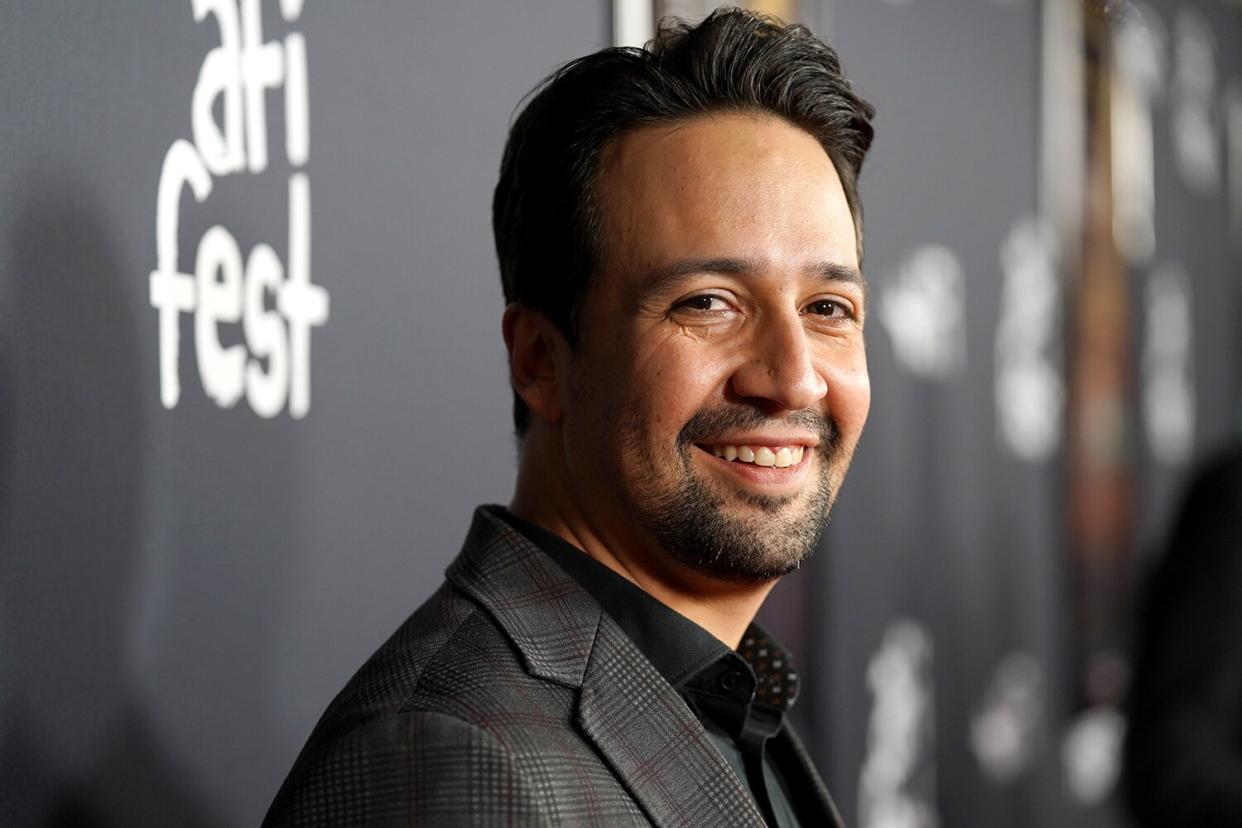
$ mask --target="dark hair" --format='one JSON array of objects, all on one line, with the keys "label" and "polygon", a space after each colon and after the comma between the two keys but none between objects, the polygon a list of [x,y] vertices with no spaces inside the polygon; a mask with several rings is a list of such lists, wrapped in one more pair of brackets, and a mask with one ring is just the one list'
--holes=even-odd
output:
[{"label": "dark hair", "polygon": [[[634,129],[720,111],[759,111],[776,115],[815,136],[833,162],[854,219],[860,260],[862,253],[862,212],[857,193],[857,177],[873,136],[873,108],[853,92],[834,50],[804,27],[740,9],[718,9],[696,26],[672,18],[662,21],[656,37],[644,48],[609,48],[567,63],[538,85],[510,131],[493,200],[493,227],[506,303],[520,303],[547,316],[575,348],[580,341],[579,310],[601,254],[601,223],[595,189],[603,150],[621,134]],[[515,392],[514,423],[519,436],[525,433],[531,412]]]}]

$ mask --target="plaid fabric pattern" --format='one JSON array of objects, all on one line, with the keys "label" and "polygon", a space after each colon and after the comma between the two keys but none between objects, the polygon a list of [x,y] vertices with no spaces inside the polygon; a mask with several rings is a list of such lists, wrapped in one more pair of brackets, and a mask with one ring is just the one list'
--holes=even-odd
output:
[{"label": "plaid fabric pattern", "polygon": [[461,554],[448,570],[448,581],[369,659],[326,710],[272,804],[264,826],[416,825],[763,826],[762,817],[688,706],[593,599],[530,542],[485,508],[478,509]]}]

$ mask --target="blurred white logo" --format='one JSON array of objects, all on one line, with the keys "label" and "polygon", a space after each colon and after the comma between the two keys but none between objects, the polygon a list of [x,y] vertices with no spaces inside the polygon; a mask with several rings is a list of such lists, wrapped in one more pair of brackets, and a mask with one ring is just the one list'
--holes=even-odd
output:
[{"label": "blurred white logo", "polygon": [[1141,360],[1143,413],[1148,442],[1154,456],[1166,465],[1182,465],[1191,455],[1195,428],[1195,394],[1192,374],[1193,342],[1190,303],[1190,283],[1183,268],[1176,264],[1166,264],[1153,272],[1146,286],[1144,340]]},{"label": "blurred white logo", "polygon": [[1120,252],[1132,263],[1139,264],[1149,262],[1156,248],[1155,220],[1155,168],[1152,108],[1161,93],[1166,68],[1165,51],[1166,35],[1158,17],[1146,6],[1136,5],[1130,13],[1120,17],[1114,42],[1117,70],[1112,79],[1110,104],[1112,140],[1113,230]]},{"label": "blurred white logo", "polygon": [[1088,710],[1075,719],[1066,733],[1062,746],[1062,756],[1068,787],[1075,799],[1082,805],[1093,805],[1102,801],[1114,788],[1119,778],[1122,746],[1125,730],[1125,720],[1114,706],[1099,705]]},{"label": "blurred white logo", "polygon": [[867,667],[867,683],[874,700],[867,735],[867,752],[860,775],[859,800],[859,825],[863,828],[936,828],[939,822],[935,801],[934,720],[932,668],[932,642],[924,628],[909,619],[894,621],[887,629],[880,648]]},{"label": "blurred white logo", "polygon": [[[150,304],[159,311],[160,384],[162,405],[171,409],[180,401],[179,353],[180,313],[193,313],[197,367],[205,392],[221,407],[232,407],[244,393],[252,409],[262,417],[275,417],[287,404],[292,417],[304,417],[310,406],[310,329],[327,321],[330,301],[326,290],[310,283],[310,194],[307,174],[299,169],[307,163],[309,143],[306,45],[301,33],[291,32],[281,41],[263,41],[260,0],[192,0],[193,14],[198,23],[213,15],[221,43],[204,57],[191,102],[193,141],[175,140],[165,156],[157,196],[157,264],[149,283]],[[284,87],[286,156],[295,170],[288,179],[289,221],[286,271],[274,249],[266,244],[256,244],[245,261],[234,235],[218,224],[205,232],[197,248],[193,275],[181,271],[178,244],[181,193],[187,186],[199,204],[210,196],[215,179],[240,173],[261,174],[268,165],[266,94]],[[223,347],[218,325],[240,323],[247,343]],[[280,9],[285,21],[295,22],[302,12],[302,0],[280,0]],[[218,101],[222,119],[218,124],[213,111]]]},{"label": "blurred white logo", "polygon": [[1044,694],[1043,670],[1032,655],[1022,652],[1015,652],[1006,656],[997,666],[980,710],[970,722],[970,742],[972,750],[986,775],[1000,783],[1011,783],[1029,767],[1038,750],[1038,735],[1043,716]]},{"label": "blurred white logo", "polygon": [[1217,80],[1214,57],[1215,49],[1210,28],[1198,13],[1188,8],[1178,10],[1175,26],[1176,36],[1176,52],[1171,93],[1171,122],[1175,161],[1183,180],[1189,189],[1204,196],[1218,192],[1221,176],[1221,158],[1212,110]]},{"label": "blurred white logo", "polygon": [[1064,398],[1064,383],[1053,350],[1060,337],[1060,294],[1056,266],[1056,246],[1052,232],[1045,224],[1032,217],[1025,217],[1015,222],[1002,248],[1000,258],[1004,276],[995,348],[995,397],[999,435],[1003,444],[1019,457],[1032,462],[1050,457],[1060,443]]},{"label": "blurred white logo", "polygon": [[898,364],[914,375],[928,380],[941,380],[960,375],[966,368],[966,337],[964,313],[964,280],[961,266],[953,252],[943,245],[927,245],[916,250],[901,264],[895,277],[888,281],[881,292],[878,311],[880,320],[890,335]]}]

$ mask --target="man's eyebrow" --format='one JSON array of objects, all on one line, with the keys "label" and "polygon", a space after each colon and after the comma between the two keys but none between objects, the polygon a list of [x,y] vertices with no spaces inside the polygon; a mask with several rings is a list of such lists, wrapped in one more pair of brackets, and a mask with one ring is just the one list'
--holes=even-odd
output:
[{"label": "man's eyebrow", "polygon": [[[723,257],[711,258],[692,258],[680,260],[654,269],[644,274],[639,287],[639,299],[644,300],[685,280],[691,275],[713,273],[738,276],[760,272],[767,268],[767,263],[758,259]],[[832,262],[821,262],[808,267],[807,271],[829,282],[843,282],[856,285],[866,294],[867,286],[865,278],[859,269],[853,266]]]},{"label": "man's eyebrow", "polygon": [[826,281],[854,283],[865,290],[866,286],[865,278],[859,269],[853,266],[830,262],[824,262],[813,268]]},{"label": "man's eyebrow", "polygon": [[718,258],[691,258],[681,260],[655,268],[644,274],[639,286],[639,295],[641,299],[646,299],[683,281],[693,274],[716,273],[730,275],[740,275],[757,270],[758,262],[746,259],[720,257]]},{"label": "man's eyebrow", "polygon": [[864,307],[868,304],[869,293],[866,278],[858,267],[831,262],[823,262],[816,269],[824,280],[830,282],[842,282],[853,284],[861,291]]}]

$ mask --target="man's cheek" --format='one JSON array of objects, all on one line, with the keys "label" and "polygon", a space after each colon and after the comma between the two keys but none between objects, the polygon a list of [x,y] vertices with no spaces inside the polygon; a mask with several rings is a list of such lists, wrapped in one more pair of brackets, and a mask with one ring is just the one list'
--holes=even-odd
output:
[{"label": "man's cheek", "polygon": [[869,412],[871,393],[871,388],[865,358],[843,364],[837,363],[826,375],[829,408],[838,424],[847,432],[846,438],[861,431]]},{"label": "man's cheek", "polygon": [[861,369],[861,375],[859,379],[857,387],[858,401],[858,410],[859,428],[863,425],[868,417],[871,399],[871,389],[868,371],[865,362]]}]

